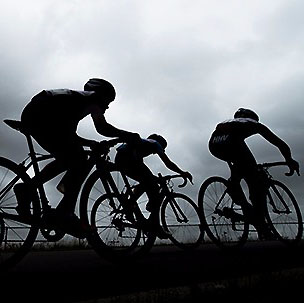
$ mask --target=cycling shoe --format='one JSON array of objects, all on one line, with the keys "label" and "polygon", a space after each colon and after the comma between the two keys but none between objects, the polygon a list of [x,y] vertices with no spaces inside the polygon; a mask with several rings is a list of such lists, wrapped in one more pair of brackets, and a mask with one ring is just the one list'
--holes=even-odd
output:
[{"label": "cycling shoe", "polygon": [[78,238],[82,239],[87,237],[92,232],[96,231],[96,228],[95,228],[88,224],[84,222],[79,218],[78,218],[76,214],[63,214],[55,210],[54,210],[50,216],[46,215],[46,223],[52,225],[56,228],[60,229],[66,233]]}]

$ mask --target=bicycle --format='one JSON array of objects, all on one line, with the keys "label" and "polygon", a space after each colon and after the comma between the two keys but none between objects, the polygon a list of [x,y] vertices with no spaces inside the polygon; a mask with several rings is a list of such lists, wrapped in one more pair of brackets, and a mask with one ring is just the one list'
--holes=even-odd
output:
[{"label": "bicycle", "polygon": [[[146,205],[148,201],[148,197],[142,188],[139,183],[129,178],[123,173],[112,163],[107,160],[103,162],[101,169],[89,177],[83,189],[80,201],[80,208],[81,218],[96,228],[97,232],[92,235],[94,243],[99,243],[95,248],[99,254],[111,260],[120,261],[127,259],[136,259],[146,254],[153,246],[157,237],[153,231],[145,230],[143,223],[148,218],[149,212],[146,211]],[[169,239],[178,247],[182,249],[193,249],[200,245],[202,239],[201,224],[198,208],[194,201],[185,195],[174,191],[172,179],[177,178],[184,178],[180,175],[171,175],[163,176],[158,173],[158,179],[160,186],[160,193],[163,199],[159,209],[161,223],[163,228],[170,233]],[[188,181],[185,179],[183,184],[177,186],[184,187]],[[106,170],[105,166],[112,167]],[[110,172],[112,176],[108,175]]]},{"label": "bicycle", "polygon": [[[6,269],[16,264],[27,254],[34,244],[40,231],[45,240],[52,242],[58,241],[65,236],[65,232],[48,220],[54,216],[54,212],[49,203],[43,183],[39,185],[31,194],[31,214],[30,218],[21,217],[16,211],[17,201],[13,189],[16,184],[20,182],[29,184],[31,179],[29,173],[33,169],[34,175],[38,175],[40,170],[39,164],[44,161],[56,161],[51,154],[40,154],[35,152],[32,138],[22,126],[21,121],[9,120],[3,120],[7,125],[20,132],[25,136],[30,154],[19,164],[9,159],[0,156],[0,269]],[[95,150],[88,150],[88,164],[91,169],[80,193],[79,192],[80,200],[79,211],[81,220],[88,221],[88,214],[93,208],[86,208],[92,206],[96,202],[98,206],[100,200],[99,196],[94,199],[92,203],[88,203],[88,190],[93,187],[92,181],[100,180],[104,187],[103,193],[107,193],[107,195],[116,195],[120,202],[124,199],[119,190],[119,180],[114,175],[121,177],[121,174],[114,164],[109,159],[110,148],[122,141],[118,139],[100,141],[99,147]],[[152,233],[144,234],[141,230],[138,224],[133,224],[132,228],[128,228],[129,234],[125,231],[120,230],[123,239],[128,239],[123,244],[117,257],[121,255],[139,255],[150,249],[156,239],[156,235]],[[102,251],[106,250],[100,239],[98,230],[87,235],[88,242],[96,252],[105,255]],[[121,229],[118,225],[120,220],[116,220],[116,228]],[[95,170],[91,171],[95,165]],[[96,205],[94,209],[98,209]]]},{"label": "bicycle", "polygon": [[[19,164],[5,157],[0,157],[0,269],[4,270],[15,265],[27,254],[34,244],[40,231],[44,239],[50,242],[55,242],[60,240],[65,236],[66,232],[58,227],[51,219],[55,216],[54,208],[51,207],[43,184],[39,184],[36,188],[31,191],[31,202],[30,209],[31,215],[28,217],[20,216],[16,210],[17,202],[13,189],[16,184],[22,182],[28,185],[31,181],[30,174],[31,170],[36,177],[40,171],[39,163],[46,161],[55,161],[55,158],[49,154],[40,154],[35,152],[32,136],[23,127],[20,121],[6,119],[4,122],[13,129],[18,131],[25,136],[29,151],[27,157]],[[122,141],[118,139],[114,139],[106,141],[100,141],[98,149],[85,151],[88,153],[88,164],[91,170],[101,157],[102,153],[108,152],[110,148]],[[94,241],[90,241],[91,246],[94,248]]]},{"label": "bicycle", "polygon": [[[239,186],[239,193],[235,196],[235,189],[232,191],[231,178],[227,179],[219,176],[214,176],[206,179],[202,184],[199,190],[198,201],[199,208],[202,215],[202,222],[207,235],[216,245],[222,248],[228,248],[239,247],[245,244],[248,239],[250,221],[244,205],[249,200],[246,196],[246,191],[244,187]],[[264,173],[267,189],[265,211],[265,218],[267,223],[275,238],[287,245],[295,245],[301,240],[303,232],[302,217],[300,209],[296,199],[288,187],[281,182],[273,178],[269,171],[271,167],[286,165],[286,162],[275,162],[271,163],[258,164],[258,169]],[[232,197],[244,197],[238,200]],[[285,175],[291,175],[290,172]]]}]

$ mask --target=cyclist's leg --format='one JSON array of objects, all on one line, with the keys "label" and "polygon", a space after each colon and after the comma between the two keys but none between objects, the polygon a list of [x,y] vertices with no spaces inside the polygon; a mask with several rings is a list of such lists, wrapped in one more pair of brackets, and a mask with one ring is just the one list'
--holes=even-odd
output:
[{"label": "cyclist's leg", "polygon": [[248,203],[240,184],[241,180],[243,177],[243,165],[253,161],[255,162],[254,158],[246,144],[243,142],[232,142],[228,140],[223,142],[222,141],[210,142],[209,144],[209,148],[212,155],[228,163],[229,167],[231,171],[231,176],[229,186],[231,192],[229,193],[233,200],[237,204],[242,205],[245,214],[249,214],[252,206]]},{"label": "cyclist's leg", "polygon": [[161,196],[159,192],[159,186],[157,182],[157,178],[145,164],[139,159],[132,157],[124,157],[120,155],[116,155],[115,161],[123,172],[131,178],[139,182],[143,189],[146,193],[148,197],[149,201],[148,202],[149,206],[148,208],[151,213],[147,221],[143,218],[142,223],[145,229],[155,231],[160,238],[168,238],[169,234],[162,229],[160,223],[159,213],[161,202]]},{"label": "cyclist's leg", "polygon": [[61,132],[60,136],[53,135],[59,132],[55,130],[51,133],[42,131],[39,135],[36,133],[32,135],[35,139],[43,148],[54,156],[55,160],[45,165],[38,175],[33,177],[30,185],[35,189],[39,184],[43,184],[54,178],[64,171],[67,171],[63,178],[63,182],[65,183],[66,193],[62,201],[62,205],[66,205],[67,212],[73,213],[75,208],[76,201],[79,189],[88,171],[87,163],[83,148],[77,141],[75,134],[66,133],[65,135]]},{"label": "cyclist's leg", "polygon": [[57,209],[65,213],[74,213],[76,203],[80,188],[83,182],[89,171],[88,163],[82,146],[76,142],[71,142],[73,140],[69,140],[70,142],[68,145],[62,145],[60,151],[53,152],[59,164],[66,172],[60,182],[64,187],[64,195],[62,199],[58,204]]},{"label": "cyclist's leg", "polygon": [[253,208],[252,214],[253,220],[252,224],[254,225],[257,231],[260,238],[271,238],[272,236],[271,232],[266,221],[265,215],[266,209],[266,197],[267,189],[265,180],[258,170],[256,169],[248,170],[244,178],[248,184],[250,200],[251,200]]},{"label": "cyclist's leg", "polygon": [[[38,175],[36,175],[26,183],[19,183],[15,185],[14,190],[18,203],[16,208],[19,214],[25,216],[29,215],[30,213],[29,209],[33,194],[33,191],[36,191],[37,187],[41,184],[43,184],[48,181],[52,179],[65,170],[57,161],[53,161],[47,164],[46,164],[44,168],[40,171]],[[33,137],[38,143],[42,142],[42,146],[45,147],[44,149],[50,152],[49,145],[51,146],[51,144],[44,144],[45,140],[45,136],[48,137],[47,133],[43,131],[43,125],[38,133],[36,130],[32,135]]]},{"label": "cyclist's leg", "polygon": [[247,220],[252,221],[251,217],[252,217],[253,208],[251,204],[248,202],[244,192],[241,186],[241,181],[244,177],[244,174],[242,169],[244,164],[243,165],[243,161],[238,161],[236,160],[230,165],[229,166],[231,170],[230,187],[230,194],[233,199],[234,203],[238,204],[238,205],[242,206],[243,211],[247,219]]},{"label": "cyclist's leg", "polygon": [[231,172],[230,187],[231,185],[231,195],[235,203],[241,202],[243,209],[244,213],[250,222],[255,221],[256,215],[253,210],[253,206],[247,202],[247,200],[241,188],[240,181],[244,178],[248,186],[250,198],[252,204],[258,203],[255,194],[255,173],[257,166],[256,161],[253,155],[248,147],[245,142],[227,142],[223,143],[213,143],[209,145],[210,151],[214,156],[233,165],[229,165]]},{"label": "cyclist's leg", "polygon": [[269,238],[272,236],[268,227],[265,216],[266,206],[266,199],[267,187],[266,182],[265,175],[258,170],[257,164],[255,159],[248,147],[245,145],[242,149],[240,160],[237,162],[240,173],[246,182],[248,186],[249,192],[249,198],[252,204],[252,208],[248,211],[249,223],[253,224],[257,231],[260,238]]},{"label": "cyclist's leg", "polygon": [[60,152],[53,152],[58,163],[67,171],[62,179],[64,183],[64,193],[63,197],[59,202],[56,208],[56,212],[55,223],[59,228],[72,235],[79,238],[84,238],[88,233],[95,230],[88,224],[81,221],[75,213],[75,208],[77,201],[77,199],[81,186],[89,172],[89,166],[82,146],[72,140],[68,140],[68,145],[61,145],[61,149]]},{"label": "cyclist's leg", "polygon": [[160,220],[160,208],[162,199],[159,186],[157,182],[157,179],[151,171],[145,164],[141,168],[140,174],[141,175],[137,176],[140,183],[143,187],[144,191],[146,192],[149,199],[148,204],[147,202],[146,209],[151,212],[145,227],[149,231],[157,232],[156,233],[159,238],[165,239],[170,236],[170,232],[165,230],[161,227]]},{"label": "cyclist's leg", "polygon": [[55,131],[47,133],[47,140],[39,141],[36,139],[39,144],[54,156],[56,160],[45,167],[43,169],[39,175],[39,182],[45,182],[53,178],[63,171],[67,171],[63,177],[65,190],[63,197],[56,207],[56,215],[54,219],[59,222],[53,222],[57,224],[67,232],[70,233],[74,231],[76,236],[83,237],[83,235],[79,232],[84,229],[90,231],[90,226],[84,225],[74,213],[78,195],[82,184],[89,171],[89,169],[85,153],[83,147],[80,143],[76,134],[59,130],[57,126]]},{"label": "cyclist's leg", "polygon": [[159,209],[160,202],[159,187],[156,176],[152,172],[144,163],[141,159],[136,157],[131,154],[121,153],[118,152],[115,158],[115,162],[118,166],[126,175],[135,180],[139,182],[140,186],[138,189],[146,192],[149,199],[148,205],[150,205],[151,209],[155,208],[155,207]]}]

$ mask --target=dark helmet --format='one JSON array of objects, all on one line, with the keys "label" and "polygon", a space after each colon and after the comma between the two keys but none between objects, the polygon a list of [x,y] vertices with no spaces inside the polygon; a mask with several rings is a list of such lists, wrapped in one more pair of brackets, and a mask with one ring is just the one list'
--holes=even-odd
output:
[{"label": "dark helmet", "polygon": [[234,117],[235,118],[249,118],[254,120],[258,122],[259,120],[259,118],[257,114],[253,111],[249,109],[244,108],[240,108],[235,112]]},{"label": "dark helmet", "polygon": [[115,89],[111,83],[103,79],[95,78],[91,78],[84,86],[84,90],[87,91],[93,91],[105,97],[111,101],[112,101],[115,99],[116,95]]},{"label": "dark helmet", "polygon": [[148,139],[151,139],[157,141],[163,148],[164,150],[167,146],[167,142],[165,138],[160,135],[156,134],[152,134],[148,136]]}]

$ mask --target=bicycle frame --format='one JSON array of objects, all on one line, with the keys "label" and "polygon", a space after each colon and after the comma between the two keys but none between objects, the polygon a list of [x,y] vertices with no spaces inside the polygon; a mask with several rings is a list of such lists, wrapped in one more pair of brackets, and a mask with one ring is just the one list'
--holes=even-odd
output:
[{"label": "bicycle frame", "polygon": [[[132,205],[139,216],[143,216],[139,206],[136,202],[139,197],[144,193],[144,189],[138,184],[134,186],[131,185],[126,175],[122,172],[118,170],[115,164],[109,161],[107,156],[106,156],[99,160],[97,164],[97,168],[100,172],[101,180],[105,190],[108,194],[113,193],[120,197],[124,194],[130,198],[126,199],[121,199],[122,205],[128,207]],[[187,222],[188,220],[180,207],[176,202],[172,196],[173,190],[172,188],[170,189],[168,184],[171,179],[181,177],[180,175],[171,175],[163,176],[160,174],[158,174],[158,182],[160,185],[160,190],[162,198],[163,199],[167,198],[172,209],[176,217],[178,222]],[[111,169],[119,171],[122,178],[124,185],[125,192],[120,192],[111,174]],[[112,195],[109,195],[110,204],[115,210],[115,204]],[[140,190],[135,192],[134,189],[140,187]],[[131,200],[135,203],[130,203]],[[184,181],[183,187],[186,183]]]},{"label": "bicycle frame", "polygon": [[[27,172],[32,166],[34,173],[35,177],[39,178],[40,170],[39,164],[40,162],[52,159],[55,161],[57,160],[50,154],[41,154],[36,152],[34,148],[33,140],[30,134],[24,130],[20,121],[10,120],[4,120],[5,123],[14,129],[22,133],[26,138],[27,143],[29,151],[28,156],[21,162],[18,165],[22,171],[28,175]],[[98,163],[111,163],[109,162],[104,162],[107,158],[107,153],[109,152],[109,148],[122,141],[118,139],[113,139],[106,142],[108,150],[108,152],[101,158],[105,160],[103,162],[96,158],[102,153],[95,153],[91,151],[87,151],[89,155],[88,164],[88,176],[95,163],[98,168]],[[50,208],[49,204],[44,187],[44,183],[38,182],[37,188],[39,195],[40,206],[44,209]],[[0,197],[2,197],[16,184],[19,179],[16,176],[0,193]],[[107,179],[114,191],[116,186],[114,180],[108,176]],[[17,215],[11,214],[6,214],[11,218],[19,216]],[[105,169],[103,173],[107,173],[109,171]],[[106,189],[110,189],[108,188],[106,183],[104,183]],[[79,191],[81,187],[80,184]]]},{"label": "bicycle frame", "polygon": [[[36,154],[33,158],[33,154],[26,158],[21,162],[18,165],[21,170],[28,175],[27,172],[29,169],[33,167],[35,175],[40,172],[39,171],[38,163],[44,161],[54,158],[51,155],[47,154]],[[39,193],[39,200],[41,204],[40,204],[42,208],[47,207],[49,207],[48,202],[43,185],[44,184],[40,184],[37,188]],[[20,179],[20,176],[17,176],[9,182],[0,192],[0,199],[2,199],[14,186]],[[14,219],[12,220],[16,219],[17,221],[21,221],[25,223],[26,220],[21,219],[18,214],[10,214],[6,213],[8,214],[2,214],[5,218]]]},{"label": "bicycle frame", "polygon": [[101,179],[102,183],[106,193],[109,194],[110,205],[114,208],[115,208],[115,204],[112,196],[111,193],[113,193],[118,196],[121,196],[122,192],[120,192],[111,174],[111,171],[115,171],[115,170],[119,171],[123,180],[124,184],[126,188],[126,192],[131,195],[131,193],[133,193],[131,186],[128,180],[126,175],[117,169],[116,165],[112,162],[109,161],[109,159],[108,155],[104,155],[100,160],[99,158],[96,164],[96,167],[99,172]]},{"label": "bicycle frame", "polygon": [[[24,159],[20,164],[19,162],[19,167],[26,173],[32,166],[34,171],[35,176],[39,176],[40,170],[38,163],[42,161],[48,160],[53,158],[55,162],[55,160],[53,156],[49,154],[40,154],[36,153],[34,148],[33,141],[31,136],[23,127],[21,121],[9,120],[4,120],[5,123],[12,128],[20,132],[25,136],[27,143],[29,151],[28,157]],[[48,202],[43,185],[39,183],[37,187],[39,195],[42,208],[48,206]],[[5,193],[14,186],[14,185],[18,180],[17,176],[16,178],[12,180],[4,190],[0,194],[0,196]],[[30,161],[27,163],[28,159]]]}]

